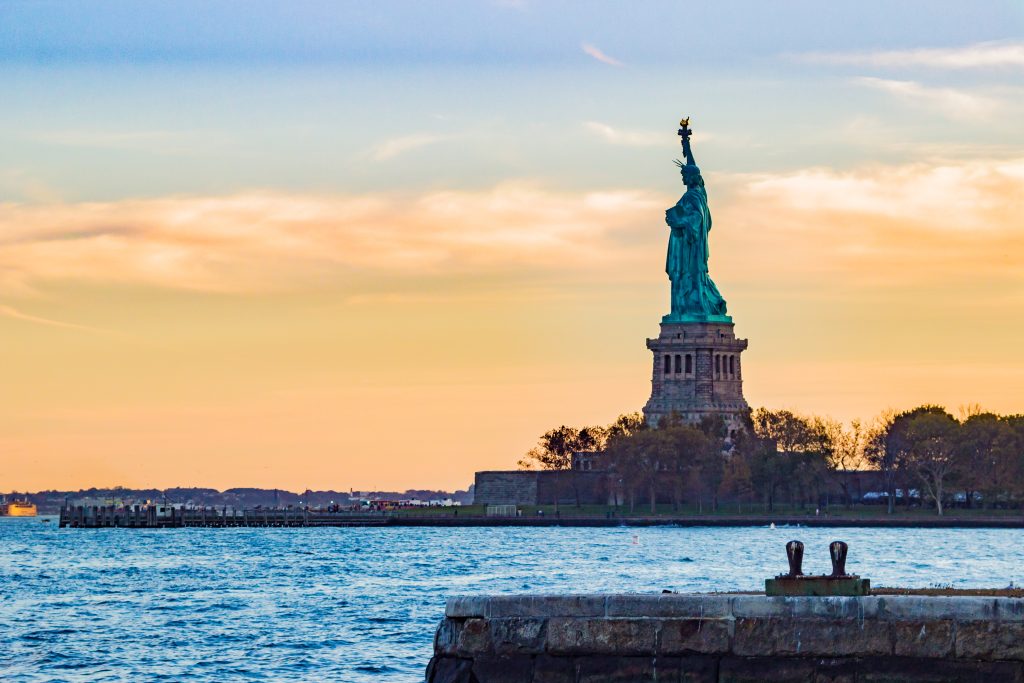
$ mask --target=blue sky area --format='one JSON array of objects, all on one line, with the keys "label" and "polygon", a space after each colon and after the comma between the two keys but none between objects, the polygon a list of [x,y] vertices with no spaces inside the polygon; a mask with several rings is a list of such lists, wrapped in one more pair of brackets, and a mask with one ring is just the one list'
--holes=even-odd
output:
[{"label": "blue sky area", "polygon": [[[837,167],[935,152],[934,148],[908,150],[917,142],[948,137],[948,155],[1002,144],[1015,132],[1008,119],[949,115],[933,91],[959,87],[980,98],[1001,98],[1020,81],[1020,68],[940,69],[923,62],[838,60],[835,56],[922,49],[948,49],[1018,40],[1024,27],[1024,10],[1018,2],[984,4],[941,2],[623,3],[51,2],[0,3],[0,88],[8,94],[0,115],[0,139],[5,149],[0,188],[10,198],[30,200],[38,194],[72,200],[229,191],[253,187],[358,192],[401,188],[484,187],[508,178],[529,178],[568,188],[672,183],[651,159],[652,147],[668,161],[678,114],[690,113],[698,133],[710,134],[700,146],[702,158],[721,171],[754,172],[824,164]],[[917,92],[894,93],[892,81],[917,83]]]}]

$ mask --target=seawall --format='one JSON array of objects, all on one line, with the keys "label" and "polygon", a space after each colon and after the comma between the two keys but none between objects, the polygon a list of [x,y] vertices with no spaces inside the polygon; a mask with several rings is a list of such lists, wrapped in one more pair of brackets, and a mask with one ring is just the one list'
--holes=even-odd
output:
[{"label": "seawall", "polygon": [[455,597],[448,600],[445,617],[436,632],[434,654],[426,673],[427,683],[597,683],[655,681],[699,683],[797,682],[818,683],[980,681],[991,683],[1024,681],[1024,598],[946,596],[888,596],[809,598],[782,598],[759,595],[698,594],[628,595],[583,595]]},{"label": "seawall", "polygon": [[1024,517],[937,517],[864,517],[772,515],[728,516],[614,516],[574,516],[570,510],[568,514],[528,515],[512,517],[475,515],[457,508],[438,514],[410,514],[399,512],[326,511],[301,508],[267,508],[237,509],[202,507],[192,508],[162,508],[152,505],[125,506],[65,506],[60,510],[59,527],[83,528],[270,527],[351,526],[400,527],[470,527],[474,526],[503,527],[626,527],[674,526],[679,527],[723,527],[776,526],[926,528],[1024,528]]}]

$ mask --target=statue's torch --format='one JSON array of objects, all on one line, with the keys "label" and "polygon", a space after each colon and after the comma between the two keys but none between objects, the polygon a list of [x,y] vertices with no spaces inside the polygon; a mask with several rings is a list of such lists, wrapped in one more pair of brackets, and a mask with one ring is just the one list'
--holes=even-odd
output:
[{"label": "statue's torch", "polygon": [[681,143],[684,155],[688,164],[694,164],[690,147],[690,137],[692,134],[692,130],[689,125],[690,119],[688,116],[679,121],[680,128],[679,128],[677,133],[681,138]]}]

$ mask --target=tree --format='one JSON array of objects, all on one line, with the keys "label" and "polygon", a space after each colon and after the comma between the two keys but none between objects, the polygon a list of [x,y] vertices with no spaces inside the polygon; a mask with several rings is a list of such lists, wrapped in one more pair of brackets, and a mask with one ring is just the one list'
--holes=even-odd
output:
[{"label": "tree", "polygon": [[803,427],[799,434],[800,440],[794,446],[796,457],[796,480],[800,488],[802,502],[808,502],[808,492],[811,492],[810,501],[816,507],[827,501],[828,484],[833,471],[834,451],[835,444],[832,437],[838,423],[833,419],[816,416],[800,417]]},{"label": "tree", "polygon": [[644,429],[628,436],[616,438],[620,476],[629,492],[631,513],[635,508],[636,494],[641,491],[646,491],[651,514],[656,512],[657,493],[659,485],[666,474],[671,474],[671,468],[674,457],[674,446],[669,429]]},{"label": "tree", "polygon": [[611,432],[601,456],[603,467],[608,473],[610,489],[613,493],[615,507],[624,503],[628,496],[632,507],[632,482],[627,480],[626,474],[629,470],[633,451],[632,435],[621,432]]},{"label": "tree", "polygon": [[719,493],[724,496],[731,496],[735,499],[737,506],[737,512],[742,513],[742,503],[753,494],[755,489],[752,480],[748,459],[737,454],[735,448],[733,456],[724,461],[722,482],[719,487]]},{"label": "tree", "polygon": [[708,482],[705,477],[708,473],[707,454],[709,441],[702,430],[684,422],[674,414],[668,418],[662,420],[657,431],[661,437],[659,453],[665,459],[659,463],[662,479],[671,486],[674,509],[678,509],[686,490],[691,489],[697,494],[698,506],[702,504],[702,495],[710,483],[717,489],[717,482]]},{"label": "tree", "polygon": [[896,412],[890,409],[880,414],[868,428],[864,437],[864,459],[867,464],[881,473],[887,497],[887,514],[894,514],[896,488],[896,480],[901,468],[901,464],[897,450],[888,448],[888,437],[896,417]]},{"label": "tree", "polygon": [[662,432],[654,430],[643,429],[632,434],[618,433],[609,438],[606,452],[624,491],[629,500],[630,512],[635,510],[636,495],[639,490],[646,489],[650,495],[651,511],[655,512],[656,488],[659,463],[666,458],[666,441]]},{"label": "tree", "polygon": [[648,426],[642,413],[634,412],[620,415],[615,421],[605,429],[605,434],[606,440],[614,436],[629,436],[648,428]]},{"label": "tree", "polygon": [[[729,426],[721,415],[715,414],[703,417],[698,425],[698,429],[705,436],[703,447],[697,451],[697,461],[694,467],[698,477],[698,508],[703,512],[703,495],[710,495],[713,513],[718,511],[719,494],[725,475],[725,462],[735,450],[736,440],[729,444],[729,451],[726,450],[730,435]],[[740,438],[738,434],[744,430],[738,430],[736,439]]]},{"label": "tree", "polygon": [[849,479],[841,474],[853,470],[862,468],[865,463],[865,443],[867,432],[859,419],[852,420],[848,431],[840,422],[830,419],[824,419],[822,425],[830,444],[826,464],[830,472],[836,475],[835,479],[842,490],[845,504],[848,508],[853,501],[849,490]]},{"label": "tree", "polygon": [[909,470],[915,474],[930,498],[934,501],[938,515],[943,516],[943,498],[946,486],[957,470],[958,462],[956,456],[959,424],[954,417],[938,406],[923,406],[898,416],[891,427],[887,447],[895,447],[906,463]]},{"label": "tree", "polygon": [[[603,445],[605,430],[600,427],[586,427],[579,429],[563,425],[544,433],[540,438],[537,446],[531,448],[518,465],[523,469],[531,469],[536,466],[543,470],[557,470],[568,471],[576,502],[576,506],[580,507],[579,487],[576,474],[573,470],[573,456],[576,452],[594,450],[599,444]],[[554,505],[557,514],[562,488],[562,481],[560,477],[554,480]]]},{"label": "tree", "polygon": [[1012,453],[1007,456],[1008,465],[1013,475],[1003,482],[1003,487],[1009,496],[1019,496],[1024,494],[1024,414],[1002,416],[1002,418],[1014,435],[1014,443],[1012,447]]},{"label": "tree", "polygon": [[753,497],[756,489],[753,480],[750,465],[756,451],[763,448],[763,444],[754,432],[749,412],[745,417],[744,428],[737,430],[731,440],[731,449],[727,457],[723,457],[723,465],[722,480],[719,486],[719,493],[723,495],[731,495],[735,497],[738,512],[742,513],[743,502]]},{"label": "tree", "polygon": [[571,470],[573,453],[578,450],[580,431],[576,428],[563,425],[544,433],[540,438],[537,446],[530,449],[524,457],[518,463],[521,469],[531,469],[535,466],[543,470]]},{"label": "tree", "polygon": [[975,411],[962,423],[956,448],[960,484],[964,491],[966,505],[970,508],[975,492],[982,492],[982,498],[992,506],[1001,493],[1008,491],[1021,476],[1018,438],[1010,422],[991,413],[980,413]]},{"label": "tree", "polygon": [[609,482],[609,488],[613,493],[615,505],[619,505],[620,496],[624,499],[631,483],[627,481],[626,474],[630,471],[632,454],[632,445],[629,441],[630,437],[649,428],[642,414],[637,412],[620,415],[612,424],[605,428],[604,447],[599,456],[599,460],[608,474]]},{"label": "tree", "polygon": [[821,486],[826,470],[826,464],[831,455],[832,446],[825,419],[814,417],[808,418],[787,410],[770,410],[762,408],[752,412],[753,432],[762,444],[751,451],[750,469],[755,485],[760,485],[769,511],[773,509],[777,489],[783,487],[791,492],[795,488],[802,503],[807,503],[809,490],[815,491],[815,499],[820,498]]},{"label": "tree", "polygon": [[604,448],[607,442],[609,428],[597,425],[593,426],[585,426],[578,431],[576,447],[579,452],[597,452]]}]

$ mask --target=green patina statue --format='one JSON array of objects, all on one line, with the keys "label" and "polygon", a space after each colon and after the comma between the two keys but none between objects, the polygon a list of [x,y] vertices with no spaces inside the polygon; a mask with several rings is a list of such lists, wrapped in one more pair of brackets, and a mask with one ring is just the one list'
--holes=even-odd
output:
[{"label": "green patina statue", "polygon": [[689,118],[681,120],[679,132],[686,162],[676,161],[687,190],[677,203],[666,211],[666,221],[671,230],[667,254],[666,271],[671,282],[671,313],[663,317],[663,322],[731,322],[731,317],[726,314],[726,303],[708,273],[708,235],[712,225],[704,182],[694,159],[690,145]]}]

